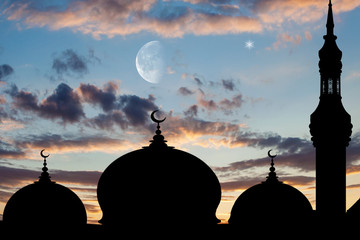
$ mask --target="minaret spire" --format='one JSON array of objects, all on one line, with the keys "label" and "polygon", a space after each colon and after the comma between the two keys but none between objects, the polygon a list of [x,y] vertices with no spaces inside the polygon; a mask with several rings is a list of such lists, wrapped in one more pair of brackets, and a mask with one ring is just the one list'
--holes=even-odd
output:
[{"label": "minaret spire", "polygon": [[329,0],[328,9],[328,13],[326,26],[327,30],[327,36],[334,36],[334,30],[333,32],[334,26],[334,22],[333,18],[332,5],[331,0]]}]

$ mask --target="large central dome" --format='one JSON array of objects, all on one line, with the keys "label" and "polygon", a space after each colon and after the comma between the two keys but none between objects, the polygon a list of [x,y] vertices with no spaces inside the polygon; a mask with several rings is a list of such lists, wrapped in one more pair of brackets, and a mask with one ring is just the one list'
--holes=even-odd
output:
[{"label": "large central dome", "polygon": [[152,119],[158,123],[158,128],[150,146],[123,155],[110,164],[103,173],[98,182],[98,200],[103,212],[103,218],[99,221],[105,225],[132,224],[190,224],[194,222],[198,224],[214,224],[220,222],[216,217],[215,213],[221,197],[221,190],[219,181],[213,171],[200,159],[189,153],[169,147],[161,134],[159,123],[162,122],[155,119],[152,113]]}]

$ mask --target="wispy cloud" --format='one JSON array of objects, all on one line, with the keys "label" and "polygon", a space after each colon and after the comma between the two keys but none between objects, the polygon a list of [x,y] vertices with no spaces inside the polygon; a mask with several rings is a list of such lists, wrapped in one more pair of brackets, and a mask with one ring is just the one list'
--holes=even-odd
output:
[{"label": "wispy cloud", "polygon": [[[25,151],[29,152],[33,149],[40,149],[45,148],[54,153],[58,152],[62,153],[75,152],[79,151],[84,152],[100,151],[103,152],[115,152],[124,149],[128,150],[135,146],[128,141],[107,137],[106,136],[88,135],[78,136],[75,134],[68,134],[65,136],[58,134],[41,134],[39,135],[29,135],[20,139],[16,139],[14,144],[17,148],[27,150]],[[125,149],[122,145],[126,146]]]},{"label": "wispy cloud", "polygon": [[9,76],[14,72],[14,70],[11,66],[7,64],[2,64],[4,65],[0,65],[0,81],[5,81],[8,77]]},{"label": "wispy cloud", "polygon": [[[242,177],[237,180],[225,182],[222,182],[221,185],[222,191],[227,192],[225,191],[230,191],[245,190],[249,188],[266,180],[267,175],[265,173],[263,176],[253,177]],[[315,177],[306,176],[302,176],[298,175],[300,176],[287,176],[279,177],[279,181],[281,181],[287,184],[289,184],[293,186],[308,186],[314,184],[315,180]]]},{"label": "wispy cloud", "polygon": [[[249,141],[249,144],[254,144],[253,147],[268,148],[274,148],[279,152],[278,156],[275,160],[275,166],[281,181],[293,185],[306,186],[313,185],[316,176],[308,176],[315,173],[315,149],[310,141],[298,138],[288,138],[277,136],[269,136],[266,138],[252,138],[254,141]],[[260,168],[266,170],[269,165],[269,158],[264,156],[263,158],[249,159],[230,163],[228,166],[222,167],[215,167],[213,168],[219,177],[231,179],[222,183],[222,187],[224,191],[244,190],[253,185],[265,180],[266,175],[254,176],[248,176],[249,171]],[[360,137],[360,133],[355,133],[347,150],[347,174],[354,174],[360,172],[360,165],[358,165],[358,161],[360,158],[360,149],[359,145]],[[282,171],[283,168],[294,169],[295,175],[290,175]]]},{"label": "wispy cloud", "polygon": [[52,69],[54,74],[50,76],[50,79],[55,81],[58,80],[64,80],[64,76],[75,78],[80,78],[89,72],[89,67],[87,66],[91,63],[100,63],[101,61],[95,54],[93,49],[89,49],[88,56],[78,54],[75,50],[71,49],[66,49],[59,54],[55,52],[52,64]]},{"label": "wispy cloud", "polygon": [[[65,28],[69,28],[76,32],[80,32],[84,34],[89,34],[98,39],[103,36],[112,37],[119,35],[125,36],[146,31],[154,33],[164,37],[181,37],[186,34],[203,35],[236,34],[247,32],[256,33],[281,27],[286,23],[302,24],[319,20],[326,12],[326,3],[321,1],[301,0],[276,0],[272,1],[256,0],[242,2],[232,1],[217,1],[203,0],[181,1],[168,1],[142,0],[138,1],[104,0],[93,0],[81,1],[77,0],[45,8],[30,1],[10,1],[1,12],[10,20],[19,21],[27,28],[47,26],[50,30],[57,30]],[[360,2],[351,0],[339,0],[334,3],[336,13],[350,11],[358,7]]]},{"label": "wispy cloud", "polygon": [[[266,29],[274,29],[286,23],[293,22],[300,24],[317,21],[325,14],[326,4],[320,1],[302,0],[271,1],[255,0],[239,3],[232,1],[175,1],[177,2],[148,0],[134,1],[86,0],[88,1],[72,1],[64,6],[57,6],[42,8],[40,4],[35,4],[29,1],[15,1],[8,4],[1,12],[10,20],[21,21],[26,28],[47,26],[52,30],[58,30],[64,28],[69,28],[77,32],[89,34],[98,39],[103,36],[112,37],[118,35],[124,36],[145,31],[152,32],[164,37],[181,37],[186,34],[203,35],[236,34],[247,32],[258,33]],[[337,12],[351,11],[360,5],[358,1],[340,0],[335,3]]]},{"label": "wispy cloud", "polygon": [[[96,186],[99,178],[102,172],[94,171],[69,171],[50,169],[49,172],[54,181],[64,184],[71,184],[89,186]],[[22,169],[18,168],[10,167],[0,166],[0,179],[2,186],[14,187],[23,185],[30,184],[37,180],[41,173],[41,170]]]}]

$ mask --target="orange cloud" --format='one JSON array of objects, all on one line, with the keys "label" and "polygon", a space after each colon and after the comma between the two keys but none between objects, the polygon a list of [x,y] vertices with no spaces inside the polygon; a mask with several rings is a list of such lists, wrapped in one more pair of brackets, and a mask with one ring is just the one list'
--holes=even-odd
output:
[{"label": "orange cloud", "polygon": [[[78,31],[87,34],[91,34],[94,38],[99,39],[104,35],[111,38],[117,35],[124,35],[134,34],[144,31],[152,32],[162,36],[171,38],[176,37],[181,37],[186,34],[202,35],[253,32],[260,32],[264,29],[258,19],[247,16],[216,14],[202,12],[200,13],[190,8],[188,8],[180,15],[173,19],[166,16],[149,16],[148,12],[154,7],[157,1],[153,0],[129,1],[90,0],[72,2],[64,11],[40,10],[26,3],[13,3],[8,8],[3,11],[8,17],[8,20],[12,20],[16,21],[21,20],[27,28],[36,27],[47,27],[52,30],[58,30],[64,28],[69,28],[76,32]],[[177,13],[178,9],[174,6],[170,11]]]},{"label": "orange cloud", "polygon": [[302,37],[299,35],[294,36],[296,37],[291,36],[287,31],[286,33],[280,34],[277,36],[277,40],[274,44],[273,42],[273,48],[276,50],[280,48],[281,47],[286,47],[287,45],[287,43],[289,43],[293,45],[298,45],[301,43]]},{"label": "orange cloud", "polygon": [[30,136],[25,140],[21,140],[16,142],[16,146],[21,149],[26,149],[27,158],[32,159],[38,159],[38,150],[45,148],[47,152],[51,152],[53,154],[58,154],[56,153],[64,154],[72,152],[94,152],[117,153],[120,151],[128,151],[136,149],[141,148],[141,142],[134,143],[126,140],[115,139],[106,137],[92,136],[74,137],[65,137],[60,135],[54,134],[44,135],[34,136]]},{"label": "orange cloud", "polygon": [[12,130],[25,128],[25,126],[24,124],[20,122],[15,120],[8,119],[6,120],[2,120],[0,126],[0,130],[3,131],[10,131]]},{"label": "orange cloud", "polygon": [[[3,12],[9,20],[20,21],[28,28],[35,27],[47,27],[52,30],[58,30],[64,28],[69,28],[76,32],[90,35],[99,40],[103,35],[111,38],[117,35],[125,36],[145,31],[151,32],[167,38],[183,37],[185,34],[204,35],[237,34],[245,32],[258,33],[266,29],[271,30],[275,28],[282,27],[284,23],[294,22],[300,24],[318,21],[326,14],[327,5],[324,1],[302,0],[255,0],[250,3],[234,3],[224,4],[220,2],[215,3],[208,0],[183,0],[184,4],[179,3],[173,4],[168,1],[143,0],[137,1],[104,0],[89,0],[85,1],[73,1],[63,10],[38,9],[30,3],[12,3]],[[350,11],[360,6],[360,2],[351,0],[339,0],[333,3],[335,14]],[[154,14],[153,9],[157,9]]]}]

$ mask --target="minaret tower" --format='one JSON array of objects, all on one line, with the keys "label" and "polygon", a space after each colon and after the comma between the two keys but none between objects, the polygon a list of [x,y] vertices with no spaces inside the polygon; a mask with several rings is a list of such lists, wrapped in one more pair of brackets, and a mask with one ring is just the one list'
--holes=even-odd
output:
[{"label": "minaret tower", "polygon": [[351,116],[347,113],[342,104],[341,98],[341,84],[340,79],[342,64],[341,60],[342,54],[336,43],[337,38],[334,34],[334,24],[331,0],[329,0],[327,21],[326,26],[327,30],[327,34],[323,37],[325,41],[323,47],[319,50],[320,94],[320,99],[317,109],[311,114],[310,121],[310,132],[312,136],[313,145],[316,149],[316,211],[320,217],[341,217],[345,215],[346,209],[346,148],[349,144],[352,129]]}]

